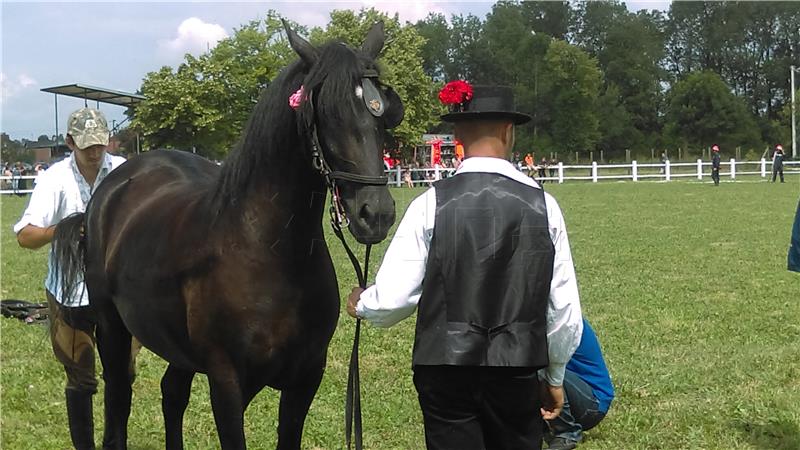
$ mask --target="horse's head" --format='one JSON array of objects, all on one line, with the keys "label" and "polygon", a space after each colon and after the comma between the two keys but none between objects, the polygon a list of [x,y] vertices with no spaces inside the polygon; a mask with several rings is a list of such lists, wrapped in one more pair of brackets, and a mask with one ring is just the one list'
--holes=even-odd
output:
[{"label": "horse's head", "polygon": [[385,238],[395,219],[395,204],[387,188],[383,159],[386,130],[397,126],[403,119],[403,105],[397,94],[389,87],[381,83],[375,59],[381,51],[384,41],[383,23],[379,22],[372,27],[360,50],[353,50],[340,43],[331,43],[319,48],[314,47],[286,26],[290,45],[300,57],[306,69],[298,108],[301,124],[313,145],[317,146],[320,158],[314,163],[322,166],[323,172],[329,170],[349,223],[349,230],[358,241],[365,244],[379,242]]}]

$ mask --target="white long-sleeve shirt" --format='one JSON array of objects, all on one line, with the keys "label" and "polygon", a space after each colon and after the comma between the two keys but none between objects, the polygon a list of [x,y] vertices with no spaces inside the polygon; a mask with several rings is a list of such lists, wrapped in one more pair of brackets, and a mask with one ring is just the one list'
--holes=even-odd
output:
[{"label": "white long-sleeve shirt", "polygon": [[[379,327],[389,327],[410,316],[416,308],[422,293],[422,287],[431,240],[433,235],[436,207],[435,186],[410,203],[389,246],[376,276],[376,282],[362,293],[356,307],[356,315]],[[549,193],[544,193],[548,218],[549,231],[555,250],[553,273],[547,309],[547,330],[549,366],[539,374],[551,385],[562,385],[565,367],[580,342],[582,330],[582,320],[577,283],[565,224],[562,213],[555,199]],[[464,160],[455,175],[470,172],[481,172],[501,174],[521,183],[540,189],[535,181],[516,170],[513,165],[504,159],[481,157],[472,157]]]}]

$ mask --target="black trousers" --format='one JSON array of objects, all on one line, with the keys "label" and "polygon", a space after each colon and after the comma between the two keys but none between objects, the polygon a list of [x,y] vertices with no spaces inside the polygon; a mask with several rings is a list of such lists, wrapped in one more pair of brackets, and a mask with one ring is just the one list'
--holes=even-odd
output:
[{"label": "black trousers", "polygon": [[775,182],[777,176],[779,173],[781,182],[784,182],[784,176],[783,169],[782,165],[777,167],[773,167],[772,182]]},{"label": "black trousers", "polygon": [[540,450],[542,443],[542,418],[540,412],[541,403],[538,378],[535,370],[527,368],[437,366],[414,366],[414,382],[417,390],[424,421],[426,444],[428,450]]},{"label": "black trousers", "polygon": [[719,169],[716,169],[712,168],[711,175],[713,182],[714,180],[715,185],[718,185],[719,183]]}]

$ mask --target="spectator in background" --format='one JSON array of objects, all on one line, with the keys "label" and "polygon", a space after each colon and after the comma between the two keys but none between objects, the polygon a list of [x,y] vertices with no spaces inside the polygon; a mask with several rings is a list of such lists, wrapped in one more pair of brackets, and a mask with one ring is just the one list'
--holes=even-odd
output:
[{"label": "spectator in background", "polygon": [[553,157],[550,159],[549,166],[549,172],[550,178],[555,178],[557,169],[558,162],[557,158]]},{"label": "spectator in background", "polygon": [[531,153],[527,153],[524,159],[524,164],[527,171],[529,177],[533,178],[535,174],[534,171],[534,161],[533,157]]},{"label": "spectator in background", "polygon": [[542,184],[546,182],[547,174],[548,161],[547,161],[546,157],[542,157],[538,168],[539,176],[539,180]]},{"label": "spectator in background", "polygon": [[411,166],[408,166],[404,172],[403,177],[406,187],[413,188],[414,186],[411,173]]},{"label": "spectator in background", "polygon": [[14,194],[17,194],[20,189],[20,177],[24,174],[24,169],[21,162],[17,162],[12,166],[11,173],[12,178],[11,180],[11,184]]},{"label": "spectator in background", "polygon": [[550,450],[573,450],[582,439],[583,433],[595,427],[606,415],[614,398],[614,388],[596,336],[588,321],[583,317],[583,333],[578,347],[566,367],[564,382],[564,405],[560,414],[556,419],[546,421],[545,439]]},{"label": "spectator in background", "polygon": [[9,188],[11,185],[11,178],[13,175],[11,168],[8,163],[6,163],[3,169],[2,175],[9,178],[7,180],[3,180],[3,188]]},{"label": "spectator in background", "polygon": [[777,144],[774,151],[772,161],[773,169],[772,178],[772,182],[775,182],[778,174],[780,174],[780,182],[784,184],[783,162],[784,158],[784,154],[782,146],[783,145]]},{"label": "spectator in background", "polygon": [[712,147],[711,176],[714,182],[715,186],[719,185],[720,156],[719,153],[720,149],[718,145],[714,144]]}]

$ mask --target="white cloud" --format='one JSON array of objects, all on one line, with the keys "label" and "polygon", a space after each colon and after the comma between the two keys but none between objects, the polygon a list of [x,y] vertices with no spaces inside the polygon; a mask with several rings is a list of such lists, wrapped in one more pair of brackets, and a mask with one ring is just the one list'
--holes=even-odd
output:
[{"label": "white cloud", "polygon": [[8,99],[17,95],[27,88],[38,84],[36,80],[24,73],[19,75],[14,78],[8,76],[4,73],[0,72],[0,102],[5,103]]},{"label": "white cloud", "polygon": [[161,57],[171,60],[181,59],[184,54],[188,53],[196,55],[200,54],[214,47],[221,40],[229,36],[223,27],[217,24],[207,23],[200,19],[195,17],[191,17],[183,21],[178,27],[177,32],[177,36],[168,40],[160,40],[158,44],[158,50]]}]

